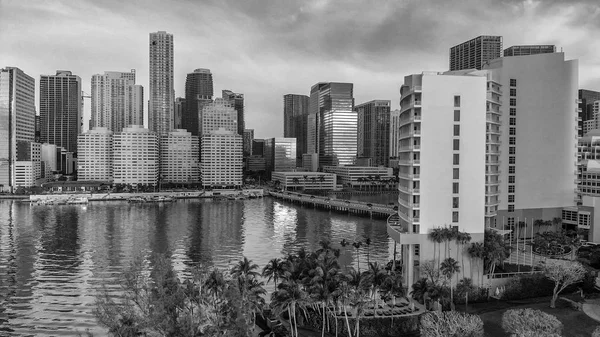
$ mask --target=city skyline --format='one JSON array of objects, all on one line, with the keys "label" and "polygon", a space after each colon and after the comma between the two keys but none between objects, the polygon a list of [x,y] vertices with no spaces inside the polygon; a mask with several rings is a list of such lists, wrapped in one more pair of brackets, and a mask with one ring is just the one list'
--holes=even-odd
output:
[{"label": "city skyline", "polygon": [[[175,95],[184,97],[185,75],[197,68],[210,68],[214,75],[215,91],[228,89],[245,94],[246,128],[254,128],[257,138],[283,136],[283,117],[282,96],[289,93],[307,95],[311,85],[319,81],[354,82],[356,103],[377,99],[392,99],[392,109],[398,109],[397,95],[403,76],[423,70],[448,71],[448,48],[480,35],[503,35],[505,48],[522,44],[556,44],[557,51],[564,50],[568,59],[580,59],[580,88],[600,90],[600,63],[595,53],[600,48],[600,42],[590,39],[598,28],[599,6],[593,1],[579,1],[542,3],[538,1],[466,2],[437,4],[412,1],[374,6],[361,2],[344,2],[344,11],[339,11],[341,2],[284,3],[265,1],[233,5],[227,1],[195,3],[176,1],[165,4],[150,2],[144,4],[108,2],[96,3],[85,1],[74,3],[21,2],[4,0],[0,5],[0,43],[13,47],[0,50],[0,58],[6,66],[18,67],[36,79],[36,109],[39,113],[39,94],[37,87],[40,75],[53,73],[58,69],[69,70],[81,77],[84,91],[90,93],[91,75],[108,71],[126,71],[136,68],[138,81],[149,92],[147,39],[150,32],[166,31],[175,37]],[[365,20],[359,25],[347,25],[347,21],[360,14]],[[84,126],[86,130],[91,107],[86,100]],[[325,16],[327,30],[320,36],[310,33],[322,29]],[[43,30],[47,36],[38,40],[38,33]],[[35,23],[20,18],[35,17]],[[38,57],[38,50],[44,50],[44,57]],[[116,32],[109,29],[116,26],[122,27]],[[148,112],[145,104],[145,124]],[[10,15],[16,11],[23,16]]]}]

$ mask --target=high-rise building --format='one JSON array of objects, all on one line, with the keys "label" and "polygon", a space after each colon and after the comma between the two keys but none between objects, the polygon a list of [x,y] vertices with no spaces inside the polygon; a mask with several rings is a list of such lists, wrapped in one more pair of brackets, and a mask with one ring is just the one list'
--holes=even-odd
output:
[{"label": "high-rise building", "polygon": [[174,46],[173,35],[163,31],[149,34],[149,105],[148,111],[149,129],[159,135],[168,133],[173,127],[173,113],[175,96],[174,91]]},{"label": "high-rise building", "polygon": [[243,154],[244,158],[248,157],[252,155],[252,148],[254,137],[254,129],[245,129],[243,135],[243,147],[244,145]]},{"label": "high-rise building", "polygon": [[143,125],[143,86],[135,84],[136,78],[136,74],[134,69],[129,72],[122,72],[106,71],[103,75],[97,74],[92,76],[91,85],[91,127],[104,127],[114,132],[119,132],[125,127],[132,125]]},{"label": "high-rise building", "polygon": [[114,134],[113,141],[113,179],[114,184],[128,184],[157,185],[159,172],[159,146],[157,134],[139,125],[133,125],[123,129],[120,133]]},{"label": "high-rise building", "polygon": [[42,128],[41,133],[41,141],[44,143],[50,143],[66,149],[66,151],[76,153],[77,151],[77,138],[81,131],[81,122],[83,101],[82,100],[81,79],[69,71],[57,70],[56,75],[42,75],[40,81],[40,92],[39,105]]},{"label": "high-rise building", "polygon": [[263,139],[254,139],[252,143],[252,155],[255,156],[264,156],[265,140]]},{"label": "high-rise building", "polygon": [[36,115],[35,118],[35,142],[40,143],[41,143],[41,117],[38,115]]},{"label": "high-rise building", "polygon": [[202,109],[199,132],[201,136],[222,128],[223,129],[237,134],[238,128],[238,114],[231,104],[227,100],[220,98],[216,98],[214,101],[204,105]]},{"label": "high-rise building", "polygon": [[507,57],[490,62],[486,67],[500,82],[504,97],[500,110],[502,117],[500,155],[500,195],[496,224],[500,229],[504,222],[509,226],[526,218],[531,231],[531,219],[550,220],[554,217],[561,217],[562,208],[574,205],[576,185],[578,118],[577,114],[578,60],[565,60],[563,52],[516,57]]},{"label": "high-rise building", "polygon": [[174,112],[174,129],[183,129],[183,113],[184,115],[186,101],[185,98],[177,97],[175,101]]},{"label": "high-rise building", "polygon": [[220,187],[238,187],[242,185],[243,171],[243,142],[242,137],[235,132],[220,128],[209,133],[203,134],[201,144],[201,177],[203,186]]},{"label": "high-rise building", "polygon": [[480,70],[485,62],[498,58],[502,56],[502,36],[479,36],[470,40],[457,45],[450,48],[450,57],[449,62],[451,71],[469,69],[476,69]]},{"label": "high-rise building", "polygon": [[583,89],[579,89],[578,91],[579,107],[578,105],[579,127],[579,131],[578,135],[581,137],[586,134],[584,126],[585,122],[589,121],[594,119],[594,101],[600,101],[600,92],[596,91],[589,90]]},{"label": "high-rise building", "polygon": [[288,172],[296,170],[296,138],[271,138],[265,140],[265,155],[266,169],[269,175],[272,172]]},{"label": "high-rise building", "polygon": [[113,132],[106,127],[96,127],[79,135],[78,140],[78,150],[79,148],[77,167],[78,165],[78,180],[85,181],[92,181],[113,182]]},{"label": "high-rise building", "polygon": [[400,110],[394,110],[390,112],[390,122],[389,151],[390,149],[389,155],[390,159],[397,159],[398,155],[399,128],[400,126]]},{"label": "high-rise building", "polygon": [[[428,234],[436,228],[447,225],[471,235],[471,242],[483,242],[485,226],[486,143],[481,140],[486,139],[486,77],[430,72],[406,76],[400,92],[399,163],[399,175],[398,218],[397,226],[388,226],[388,232],[394,240],[402,245],[405,284],[413,284],[420,276],[419,261],[423,262],[434,258],[435,245],[428,239]],[[469,271],[472,265],[462,265],[461,270]]]},{"label": "high-rise building", "polygon": [[209,69],[198,68],[194,70],[194,72],[187,74],[185,86],[185,101],[184,110],[182,113],[182,128],[187,130],[195,136],[200,136],[199,123],[199,117],[205,105],[212,102],[214,93],[213,88],[213,80],[212,75]]},{"label": "high-rise building", "polygon": [[505,49],[503,53],[503,57],[514,56],[522,56],[539,54],[546,53],[552,53],[556,52],[556,45],[516,45]]},{"label": "high-rise building", "polygon": [[36,118],[35,113],[35,80],[18,68],[12,67],[8,67],[0,70],[0,191],[12,191],[16,183],[15,176],[15,167],[17,159],[17,142],[22,141],[31,142],[35,141]]},{"label": "high-rise building", "polygon": [[161,158],[160,167],[161,181],[175,183],[190,183],[199,181],[199,142],[198,137],[183,129],[179,129],[171,132],[167,135],[160,138],[160,147]]},{"label": "high-rise building", "polygon": [[243,131],[245,127],[244,110],[244,95],[240,93],[235,93],[230,90],[222,90],[222,98],[228,102],[234,108],[237,113],[237,122],[238,126],[237,130],[237,134],[243,135]]},{"label": "high-rise building", "polygon": [[297,138],[297,152],[296,154],[297,166],[301,166],[302,160],[302,155],[307,152],[307,126],[308,120],[307,120],[309,104],[309,97],[305,95],[291,94],[287,94],[283,96],[284,104],[284,137],[289,138]]},{"label": "high-rise building", "polygon": [[357,113],[357,156],[363,158],[370,158],[373,166],[389,166],[390,128],[390,111],[391,101],[387,100],[374,100],[355,106],[355,110]]},{"label": "high-rise building", "polygon": [[309,117],[314,116],[308,119],[308,135],[317,138],[307,140],[309,154],[313,151],[310,147],[314,144],[315,152],[319,154],[319,167],[350,165],[354,163],[357,153],[357,114],[354,110],[353,83],[341,83],[329,82],[315,84],[311,89],[311,95],[309,101]]}]

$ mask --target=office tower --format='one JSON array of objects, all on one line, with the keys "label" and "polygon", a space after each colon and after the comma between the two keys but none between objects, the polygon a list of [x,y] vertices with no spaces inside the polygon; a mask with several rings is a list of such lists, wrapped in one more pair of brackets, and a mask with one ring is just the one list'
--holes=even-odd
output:
[{"label": "office tower", "polygon": [[389,166],[390,128],[390,111],[391,101],[387,100],[374,100],[356,106],[354,110],[357,112],[357,146],[358,158],[371,158],[371,165],[376,166]]},{"label": "office tower", "polygon": [[41,144],[41,159],[44,164],[44,172],[46,176],[50,176],[54,172],[60,171],[60,164],[59,160],[61,152],[60,149],[62,148],[55,146],[57,145],[46,143]]},{"label": "office tower", "polygon": [[41,134],[41,139],[42,143],[50,143],[66,149],[66,151],[76,153],[77,151],[77,138],[81,130],[81,126],[82,108],[83,104],[82,100],[81,79],[69,71],[57,70],[55,75],[42,75],[40,81],[40,114],[42,127]]},{"label": "office tower", "polygon": [[143,86],[135,84],[136,80],[136,74],[134,69],[129,72],[122,72],[106,71],[102,74],[92,75],[91,86],[91,127],[103,127],[115,132],[119,132],[125,127],[132,125],[143,125]]},{"label": "office tower", "polygon": [[41,152],[41,144],[28,141],[17,141],[17,161],[15,162],[14,175],[14,186],[30,187],[42,183],[38,180],[43,177],[42,171]]},{"label": "office tower", "polygon": [[40,143],[41,143],[41,117],[38,115],[36,115],[35,118],[35,142]]},{"label": "office tower", "polygon": [[174,129],[184,129],[183,124],[183,113],[184,115],[186,101],[185,98],[177,97],[175,101],[174,112]]},{"label": "office tower", "polygon": [[77,167],[78,165],[78,180],[83,181],[92,181],[113,182],[113,133],[108,127],[96,127],[79,135],[78,140],[78,150],[79,148]]},{"label": "office tower", "polygon": [[243,154],[244,158],[248,157],[252,155],[252,148],[254,137],[254,129],[245,129],[243,135],[243,146],[244,146],[243,150]]},{"label": "office tower", "polygon": [[237,113],[237,117],[238,125],[237,134],[243,135],[243,131],[245,127],[244,110],[244,95],[240,93],[235,93],[230,90],[222,90],[222,98],[228,102],[234,108]]},{"label": "office tower", "polygon": [[35,83],[34,79],[26,74],[18,68],[14,67],[7,67],[0,70],[0,191],[12,191],[15,185],[15,164],[17,160],[17,142],[22,141],[35,142]]},{"label": "office tower", "polygon": [[205,105],[212,102],[214,92],[213,91],[213,80],[212,75],[209,69],[204,69],[201,68],[193,70],[195,71],[187,74],[185,86],[185,101],[184,110],[182,114],[182,128],[187,130],[192,133],[193,136],[200,136],[199,129],[199,117]]},{"label": "office tower", "polygon": [[297,162],[297,166],[302,166],[302,155],[307,152],[307,126],[308,120],[307,120],[309,104],[309,97],[305,95],[289,94],[283,95],[284,105],[284,137],[293,138],[297,138],[297,152],[296,156]]},{"label": "office tower", "polygon": [[264,152],[265,144],[266,140],[262,139],[254,139],[252,143],[252,155],[255,156],[264,156]]},{"label": "office tower", "polygon": [[[486,170],[486,143],[482,141],[486,136],[486,77],[426,72],[419,74],[406,76],[400,92],[399,167],[398,226],[388,226],[388,232],[394,240],[402,245],[403,271],[406,284],[412,284],[420,278],[419,262],[433,259],[435,246],[427,236],[434,229],[446,225],[471,234],[471,242],[482,242],[484,235]],[[468,273],[472,265],[461,265],[461,269]],[[455,253],[457,247],[451,247]]]},{"label": "office tower", "polygon": [[148,111],[149,129],[159,135],[168,133],[173,127],[174,89],[174,70],[173,35],[163,31],[149,34],[149,93],[149,107]]},{"label": "office tower", "polygon": [[150,185],[157,185],[159,172],[159,146],[157,134],[139,125],[133,125],[123,129],[120,133],[115,133],[113,137],[113,184]]},{"label": "office tower", "polygon": [[[598,101],[593,102],[593,104],[588,104],[591,109],[591,119],[586,120],[583,124],[583,134],[586,135],[591,131],[595,130],[600,128],[600,100]],[[582,104],[578,102],[579,106],[580,105]],[[579,116],[578,118],[578,123],[579,121]],[[580,113],[580,111],[577,112]],[[580,131],[582,130],[577,130]]]},{"label": "office tower", "polygon": [[161,156],[160,169],[162,182],[179,183],[191,183],[199,181],[199,142],[198,137],[183,129],[178,129],[171,132],[166,136],[162,136],[160,140],[160,150]]},{"label": "office tower", "polygon": [[462,43],[450,48],[450,57],[449,62],[451,71],[467,69],[476,69],[480,70],[485,62],[498,58],[502,56],[502,36],[478,36],[478,37]]},{"label": "office tower", "polygon": [[596,91],[589,90],[583,89],[579,89],[578,92],[579,106],[578,104],[579,128],[579,132],[578,134],[580,138],[586,134],[584,125],[586,122],[594,119],[594,101],[600,101],[600,92]]},{"label": "office tower", "polygon": [[557,51],[555,45],[516,45],[505,49],[503,53],[503,57],[514,56],[522,56],[539,54],[546,53],[553,53]]},{"label": "office tower", "polygon": [[234,133],[237,134],[238,126],[238,114],[231,104],[226,100],[221,98],[217,98],[212,102],[205,104],[202,109],[199,132],[200,136],[210,133],[221,128]]},{"label": "office tower", "polygon": [[201,144],[201,178],[203,186],[220,187],[238,187],[242,185],[243,160],[242,156],[243,152],[243,143],[242,136],[238,135],[235,131],[230,131],[222,128],[203,134]]},{"label": "office tower", "polygon": [[309,154],[313,151],[312,145],[319,156],[319,167],[349,165],[353,164],[356,158],[357,140],[357,114],[354,110],[353,83],[339,83],[329,82],[315,84],[311,89],[311,95],[309,101],[308,135],[315,138],[307,140]]},{"label": "office tower", "polygon": [[273,172],[288,172],[296,170],[296,138],[271,138],[265,140],[265,154],[266,170],[269,174]]},{"label": "office tower", "polygon": [[504,98],[500,109],[502,118],[500,156],[500,201],[496,224],[501,228],[501,221],[504,217],[508,226],[527,218],[530,223],[532,219],[550,220],[554,217],[560,217],[563,208],[574,204],[576,186],[577,110],[578,60],[565,61],[564,53],[549,53],[518,57],[508,57],[492,61],[485,67],[500,80]]},{"label": "office tower", "polygon": [[390,133],[389,140],[390,138],[389,145],[389,155],[390,159],[397,159],[398,155],[399,128],[400,126],[400,110],[394,110],[390,112]]}]

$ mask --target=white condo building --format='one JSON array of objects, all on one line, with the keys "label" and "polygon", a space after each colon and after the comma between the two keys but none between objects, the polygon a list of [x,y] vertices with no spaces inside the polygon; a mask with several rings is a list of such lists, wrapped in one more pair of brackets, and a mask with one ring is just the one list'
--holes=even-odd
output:
[{"label": "white condo building", "polygon": [[199,124],[200,135],[209,134],[220,129],[233,132],[237,134],[238,115],[233,105],[225,99],[221,98],[216,98],[214,101],[203,106],[202,112],[199,120]]},{"label": "white condo building", "polygon": [[159,147],[157,134],[139,125],[130,125],[121,132],[114,135],[113,148],[114,158],[113,175],[115,184],[131,184],[156,185],[158,180],[159,168]]},{"label": "white condo building", "polygon": [[161,158],[160,169],[162,182],[183,183],[197,182],[199,179],[199,141],[197,136],[193,136],[192,133],[182,129],[177,129],[160,138],[160,148]]},{"label": "white condo building", "polygon": [[99,74],[93,75],[91,82],[91,127],[105,127],[114,132],[119,132],[125,127],[129,125],[143,125],[143,86],[135,84],[135,69],[130,72],[122,72],[106,71],[103,75]]},{"label": "white condo building", "polygon": [[167,133],[173,129],[175,93],[174,90],[174,44],[173,35],[163,31],[154,32],[149,34],[149,104],[148,111],[149,129],[159,135]]},{"label": "white condo building", "polygon": [[[472,242],[482,242],[484,234],[485,211],[486,123],[486,76],[425,72],[421,74],[406,76],[401,89],[399,131],[399,171],[398,226],[388,226],[388,232],[393,239],[402,246],[402,254],[406,284],[413,284],[420,276],[419,263],[433,259],[436,246],[427,236],[435,228],[448,226],[471,234]],[[468,274],[470,266],[462,266]]]},{"label": "white condo building", "polygon": [[243,157],[243,138],[235,132],[220,129],[202,136],[201,157],[201,177],[203,186],[218,187],[238,187],[242,185]]},{"label": "white condo building", "polygon": [[103,127],[94,127],[93,129],[83,133],[78,138],[78,180],[85,181],[92,181],[113,182],[113,132],[107,128]]}]

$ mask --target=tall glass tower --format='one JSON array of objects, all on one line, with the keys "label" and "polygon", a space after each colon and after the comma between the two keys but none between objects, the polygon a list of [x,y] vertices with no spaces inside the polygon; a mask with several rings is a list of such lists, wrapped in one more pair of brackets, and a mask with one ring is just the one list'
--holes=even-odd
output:
[{"label": "tall glass tower", "polygon": [[212,102],[214,92],[213,91],[213,80],[212,75],[209,69],[204,69],[200,68],[194,70],[194,72],[187,74],[185,86],[185,107],[182,116],[182,124],[183,128],[190,132],[195,136],[199,136],[199,121],[202,119],[198,116],[202,111],[203,107]]},{"label": "tall glass tower", "polygon": [[148,111],[149,129],[159,134],[166,134],[172,130],[173,124],[174,112],[173,114],[175,96],[174,91],[174,68],[173,35],[164,31],[160,31],[155,33],[150,33],[149,38],[149,106]]}]

